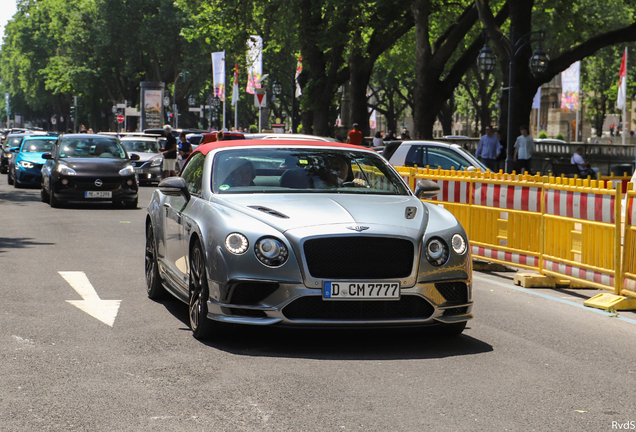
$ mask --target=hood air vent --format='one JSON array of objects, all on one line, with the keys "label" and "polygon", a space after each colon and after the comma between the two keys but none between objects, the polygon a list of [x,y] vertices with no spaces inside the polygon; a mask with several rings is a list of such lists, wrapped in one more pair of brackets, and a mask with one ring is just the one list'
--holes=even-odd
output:
[{"label": "hood air vent", "polygon": [[268,214],[277,217],[285,219],[289,219],[289,216],[283,214],[275,210],[262,206],[255,205],[253,206],[248,206],[248,207]]}]

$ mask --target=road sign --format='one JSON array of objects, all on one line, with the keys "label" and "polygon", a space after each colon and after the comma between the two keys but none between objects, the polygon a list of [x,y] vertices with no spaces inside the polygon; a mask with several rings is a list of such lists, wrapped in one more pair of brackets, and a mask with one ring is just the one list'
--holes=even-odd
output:
[{"label": "road sign", "polygon": [[125,120],[125,119],[124,115],[121,115],[121,114],[117,116],[117,120],[119,123],[123,123]]},{"label": "road sign", "polygon": [[254,95],[255,97],[254,102],[256,107],[262,108],[266,107],[266,93],[255,93]]},{"label": "road sign", "polygon": [[52,118],[50,119],[52,124],[54,125],[58,122],[57,121],[56,117],[52,116],[54,117],[50,117]]}]

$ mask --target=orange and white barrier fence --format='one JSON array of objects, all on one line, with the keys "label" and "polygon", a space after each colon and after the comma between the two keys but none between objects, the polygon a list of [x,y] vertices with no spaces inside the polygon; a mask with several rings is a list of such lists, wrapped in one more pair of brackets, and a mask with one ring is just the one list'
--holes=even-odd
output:
[{"label": "orange and white barrier fence", "polygon": [[[434,180],[440,187],[440,193],[429,202],[440,204],[454,214],[467,231],[474,256],[484,260],[536,271],[547,276],[551,276],[625,295],[636,297],[636,206],[634,202],[636,195],[631,183],[626,186],[628,214],[623,228],[621,214],[622,188],[617,185],[621,183],[552,177],[430,169],[398,168],[399,172],[413,190],[418,179]],[[624,236],[624,249],[621,257],[621,240]]]}]

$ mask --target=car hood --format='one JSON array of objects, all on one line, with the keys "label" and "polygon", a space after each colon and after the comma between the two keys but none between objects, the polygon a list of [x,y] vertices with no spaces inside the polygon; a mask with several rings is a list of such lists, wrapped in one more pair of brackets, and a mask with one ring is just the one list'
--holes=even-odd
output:
[{"label": "car hood", "polygon": [[16,159],[18,160],[27,161],[35,163],[42,164],[46,162],[47,161],[42,158],[43,153],[45,152],[22,152],[17,154]]},{"label": "car hood", "polygon": [[[294,229],[339,224],[354,226],[382,225],[416,230],[420,231],[426,224],[428,216],[422,203],[416,198],[412,196],[394,196],[342,194],[309,194],[302,194],[240,195],[228,196],[225,200],[230,207],[249,215],[283,232]],[[407,207],[414,207],[416,212],[412,220],[406,217]]]},{"label": "car hood", "polygon": [[132,162],[128,159],[96,158],[74,158],[70,159],[60,159],[58,163],[64,164],[72,168],[79,175],[85,174],[89,175],[94,173],[98,173],[101,175],[105,175],[110,174],[115,175],[124,167],[131,164]]},{"label": "car hood", "polygon": [[138,152],[128,152],[129,155],[135,154],[139,156],[141,162],[146,162],[157,157],[163,156],[159,153]]}]

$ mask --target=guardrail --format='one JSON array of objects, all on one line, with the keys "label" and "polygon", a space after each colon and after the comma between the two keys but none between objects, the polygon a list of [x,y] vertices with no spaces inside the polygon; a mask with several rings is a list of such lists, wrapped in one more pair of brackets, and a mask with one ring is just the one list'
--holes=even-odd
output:
[{"label": "guardrail", "polygon": [[555,286],[559,280],[567,280],[575,286],[587,286],[609,291],[618,296],[636,297],[636,226],[636,207],[634,203],[636,196],[632,183],[625,183],[627,217],[624,226],[622,222],[622,189],[616,181],[593,180],[534,175],[520,175],[403,167],[397,169],[412,190],[419,179],[434,180],[440,187],[439,194],[428,202],[439,204],[451,212],[464,227],[468,235],[473,257],[487,261],[535,271],[550,278],[550,285]]}]

